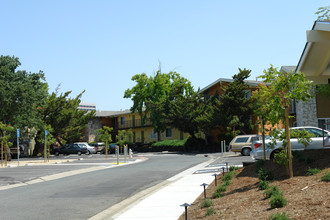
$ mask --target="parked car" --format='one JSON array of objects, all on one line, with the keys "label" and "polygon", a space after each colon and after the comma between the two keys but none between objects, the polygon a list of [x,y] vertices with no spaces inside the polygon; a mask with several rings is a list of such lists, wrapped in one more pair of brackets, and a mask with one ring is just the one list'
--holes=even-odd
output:
[{"label": "parked car", "polygon": [[58,156],[60,154],[77,154],[79,155],[88,153],[88,149],[86,147],[82,147],[77,144],[65,144],[65,145],[59,148],[54,149],[55,155]]},{"label": "parked car", "polygon": [[97,153],[98,152],[102,152],[103,151],[105,147],[105,143],[101,142],[96,142],[98,143],[92,143],[88,145],[95,147]]},{"label": "parked car", "polygon": [[252,146],[252,142],[254,142],[258,140],[261,140],[261,136],[256,134],[252,134],[248,135],[239,135],[233,138],[229,145],[229,150],[233,152],[239,152],[244,156],[249,156],[252,149],[251,144]]},{"label": "parked car", "polygon": [[[119,146],[115,144],[111,144],[109,145],[108,146],[108,154],[114,154],[115,152],[116,146]],[[100,152],[103,154],[105,154],[105,148]]]},{"label": "parked car", "polygon": [[[292,151],[299,150],[322,149],[324,149],[327,145],[329,148],[330,144],[330,132],[317,127],[306,126],[304,127],[294,127],[289,129],[295,130],[295,129],[299,130],[303,130],[304,129],[313,135],[315,137],[311,137],[311,141],[305,148],[304,144],[300,143],[299,143],[297,138],[292,138],[290,139]],[[282,145],[282,141],[276,140],[276,145],[272,147],[268,145],[272,140],[271,136],[270,138],[269,138],[265,140],[266,152],[266,159],[269,160],[274,158],[275,154],[281,151]],[[264,159],[264,154],[262,140],[255,142],[252,147],[252,150],[250,154],[253,159]]]},{"label": "parked car", "polygon": [[77,142],[73,144],[77,144],[82,147],[86,147],[88,149],[88,153],[91,154],[95,154],[97,153],[96,148],[97,147],[91,146],[86,142]]}]

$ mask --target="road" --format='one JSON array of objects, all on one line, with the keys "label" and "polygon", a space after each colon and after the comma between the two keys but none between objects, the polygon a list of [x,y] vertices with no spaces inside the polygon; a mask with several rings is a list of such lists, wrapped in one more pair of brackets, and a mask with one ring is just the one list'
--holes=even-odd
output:
[{"label": "road", "polygon": [[[155,155],[149,156],[147,161],[126,166],[122,166],[110,169],[104,169],[95,171],[66,177],[54,180],[0,191],[1,204],[0,207],[1,219],[29,220],[46,219],[87,219],[129,197],[147,188],[157,184],[171,177],[180,172],[209,159],[203,155]],[[15,170],[22,175],[26,175],[30,169],[41,169],[40,172],[46,172],[40,167],[19,167]],[[84,159],[84,162],[78,165],[62,165],[56,166],[65,169],[70,170],[72,166],[77,167],[77,166],[88,167],[88,161]],[[50,172],[55,166],[48,166]],[[11,174],[7,173],[6,177],[10,178]]]}]

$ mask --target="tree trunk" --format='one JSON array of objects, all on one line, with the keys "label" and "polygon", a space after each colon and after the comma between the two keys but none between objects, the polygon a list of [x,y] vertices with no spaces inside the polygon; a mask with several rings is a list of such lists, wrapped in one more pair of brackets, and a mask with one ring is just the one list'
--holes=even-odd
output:
[{"label": "tree trunk", "polygon": [[291,149],[290,132],[289,127],[289,107],[287,104],[285,107],[285,127],[287,142],[287,153],[288,157],[289,175],[291,179],[293,176],[292,158]]}]

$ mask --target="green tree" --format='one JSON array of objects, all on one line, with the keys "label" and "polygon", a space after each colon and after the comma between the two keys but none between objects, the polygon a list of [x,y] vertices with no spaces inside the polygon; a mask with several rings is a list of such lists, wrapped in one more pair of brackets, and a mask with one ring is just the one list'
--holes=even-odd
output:
[{"label": "green tree", "polygon": [[121,149],[123,145],[131,141],[131,140],[133,136],[133,134],[132,129],[128,129],[130,130],[120,130],[118,131],[118,135],[116,135],[117,142],[120,147]]},{"label": "green tree", "polygon": [[1,56],[0,61],[0,121],[6,124],[12,124],[15,128],[19,128],[22,130],[30,128],[38,128],[42,127],[42,120],[37,108],[43,107],[45,103],[45,98],[48,93],[48,86],[46,82],[42,70],[38,73],[29,73],[24,70],[16,70],[21,64],[18,58],[7,56]]},{"label": "green tree", "polygon": [[[50,146],[56,142],[56,140],[53,135],[54,130],[51,126],[51,125],[44,124],[43,128],[44,129],[40,130],[40,134],[41,135],[37,136],[37,141],[45,146],[46,144],[47,148],[47,154],[45,154],[45,149],[44,152],[44,156],[48,155],[48,162],[49,160],[50,150]],[[46,136],[46,132],[47,130],[47,134]]]},{"label": "green tree", "polygon": [[318,8],[318,11],[314,14],[318,15],[318,16],[317,20],[320,21],[329,21],[330,19],[330,6],[324,6],[326,7],[322,7]]},{"label": "green tree", "polygon": [[[233,82],[223,86],[224,94],[221,95],[220,100],[220,104],[218,109],[215,113],[215,117],[218,124],[225,128],[227,128],[230,123],[235,125],[235,131],[237,132],[246,134],[252,131],[251,123],[251,119],[252,109],[250,105],[251,101],[247,96],[248,86],[245,81],[250,75],[251,70],[243,69],[239,69],[239,73],[233,76]],[[240,123],[234,123],[237,117]]]},{"label": "green tree", "polygon": [[101,129],[98,129],[97,132],[99,135],[99,139],[103,142],[105,142],[105,156],[107,160],[108,157],[108,143],[111,143],[112,141],[111,135],[111,131],[114,129],[107,126],[105,126]]},{"label": "green tree", "polygon": [[[95,114],[95,111],[87,112],[78,110],[79,103],[81,102],[81,97],[84,92],[78,94],[76,98],[70,98],[71,91],[65,92],[58,95],[58,87],[55,92],[54,92],[46,98],[46,105],[42,108],[37,109],[42,116],[42,119],[44,123],[51,126],[53,130],[52,134],[58,143],[62,145],[67,142],[73,142],[80,141],[83,136],[83,131],[86,127],[87,124]],[[34,154],[38,152],[43,145],[39,142],[36,147]],[[38,137],[43,130],[39,130],[37,135]]]},{"label": "green tree", "polygon": [[166,126],[166,122],[162,116],[164,111],[168,111],[168,106],[158,106],[159,103],[166,103],[165,100],[169,101],[174,99],[178,96],[193,91],[193,88],[188,80],[182,77],[176,72],[162,73],[159,69],[154,76],[148,77],[145,73],[134,75],[131,80],[136,82],[136,84],[133,88],[125,90],[124,98],[129,98],[133,101],[133,105],[131,108],[131,112],[138,112],[142,118],[143,122],[145,122],[149,113],[150,113],[150,119],[155,132],[159,133],[165,130]]},{"label": "green tree", "polygon": [[1,166],[3,166],[4,155],[5,153],[5,166],[7,166],[7,160],[9,160],[12,158],[9,158],[9,152],[8,145],[11,145],[11,143],[8,144],[8,142],[11,136],[10,134],[14,131],[14,128],[11,126],[7,124],[0,122],[0,133],[1,151]]},{"label": "green tree", "polygon": [[306,101],[312,97],[310,92],[311,88],[311,81],[306,80],[304,73],[297,72],[283,73],[279,71],[271,65],[271,67],[264,71],[264,75],[260,76],[265,83],[269,83],[269,85],[264,97],[263,102],[267,105],[267,109],[271,111],[264,114],[269,116],[267,118],[273,123],[277,122],[277,124],[281,121],[285,123],[285,127],[286,141],[287,145],[285,151],[287,155],[288,161],[289,172],[290,178],[293,177],[292,161],[291,148],[290,138],[289,121],[289,107],[292,101],[295,100]]}]

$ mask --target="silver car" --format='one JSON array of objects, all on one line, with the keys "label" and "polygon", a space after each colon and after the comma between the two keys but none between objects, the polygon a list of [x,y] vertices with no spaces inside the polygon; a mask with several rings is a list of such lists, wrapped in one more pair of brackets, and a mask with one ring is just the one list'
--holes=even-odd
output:
[{"label": "silver car", "polygon": [[97,152],[95,147],[94,146],[90,146],[87,142],[76,142],[73,144],[78,144],[80,147],[87,148],[89,154],[96,154]]},{"label": "silver car", "polygon": [[[306,147],[301,143],[299,143],[297,138],[290,138],[292,151],[298,150],[313,149],[321,149],[330,148],[330,132],[317,127],[304,126],[306,127],[294,127],[289,129],[297,129],[302,130],[304,129],[310,133],[314,135],[314,137],[311,137],[311,141]],[[265,140],[266,150],[266,160],[268,160],[273,159],[275,154],[279,152],[281,147],[282,147],[282,141],[275,141],[277,142],[275,146],[274,147],[270,147],[269,148],[268,143],[270,143],[272,138],[270,137]],[[254,159],[264,159],[264,154],[263,149],[262,140],[258,141],[257,141],[252,144],[252,151],[250,152],[250,156]]]}]

